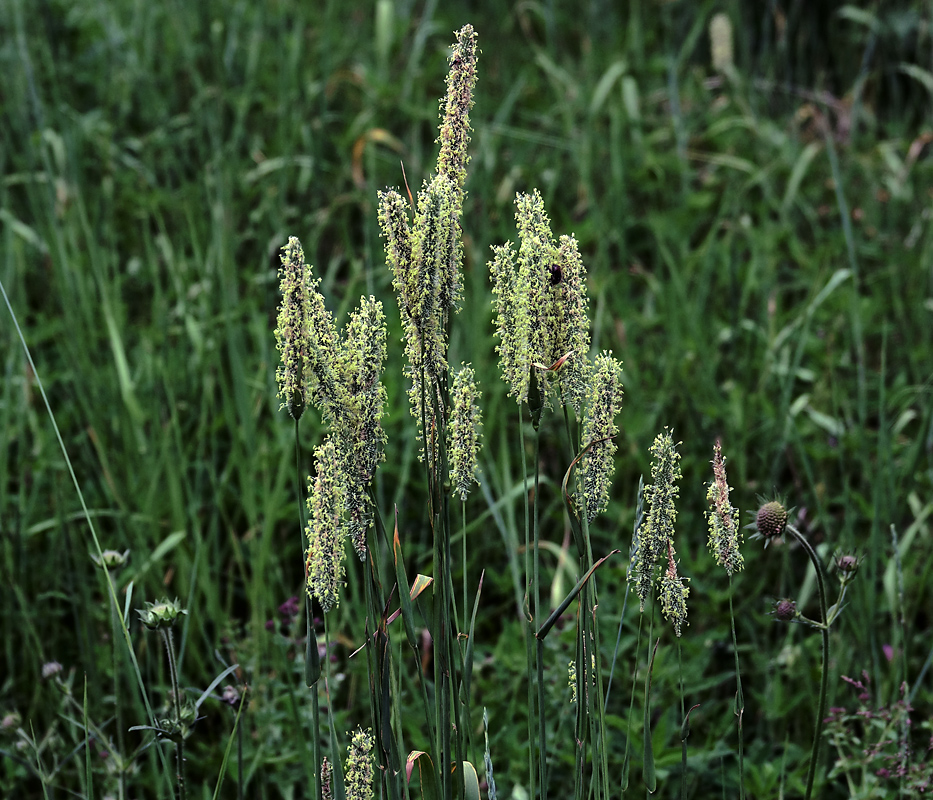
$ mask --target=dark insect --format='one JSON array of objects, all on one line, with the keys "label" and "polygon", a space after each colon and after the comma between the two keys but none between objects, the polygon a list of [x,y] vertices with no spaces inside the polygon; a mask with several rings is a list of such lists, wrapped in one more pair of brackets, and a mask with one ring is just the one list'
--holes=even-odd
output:
[{"label": "dark insect", "polygon": [[555,263],[550,265],[548,269],[549,270],[550,284],[554,287],[562,281],[562,273],[560,265]]}]

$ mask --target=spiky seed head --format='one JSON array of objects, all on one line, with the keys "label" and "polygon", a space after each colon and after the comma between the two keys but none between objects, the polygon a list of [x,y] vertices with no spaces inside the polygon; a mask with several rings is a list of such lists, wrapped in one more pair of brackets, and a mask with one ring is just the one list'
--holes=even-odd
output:
[{"label": "spiky seed head", "polygon": [[756,514],[755,527],[758,533],[766,539],[770,539],[784,534],[788,518],[788,513],[782,503],[772,500],[762,505]]}]

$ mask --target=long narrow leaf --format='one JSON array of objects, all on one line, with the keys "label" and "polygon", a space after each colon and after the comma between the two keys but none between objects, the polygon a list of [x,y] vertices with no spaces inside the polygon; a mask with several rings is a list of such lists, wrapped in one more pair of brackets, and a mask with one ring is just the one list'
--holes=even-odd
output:
[{"label": "long narrow leaf", "polygon": [[535,635],[538,639],[543,640],[556,622],[579,593],[596,570],[606,561],[612,556],[622,551],[615,549],[597,561],[585,574],[566,597],[548,618]]}]

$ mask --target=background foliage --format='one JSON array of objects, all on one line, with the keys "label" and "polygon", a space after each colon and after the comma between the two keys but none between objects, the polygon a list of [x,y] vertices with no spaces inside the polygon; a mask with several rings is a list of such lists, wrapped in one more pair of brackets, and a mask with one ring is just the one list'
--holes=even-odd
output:
[{"label": "background foliage", "polygon": [[[588,268],[595,350],[611,347],[624,362],[625,397],[613,500],[592,535],[600,550],[628,549],[638,476],[648,471],[648,445],[665,424],[681,439],[680,571],[691,578],[690,625],[683,641],[688,700],[702,704],[692,717],[690,777],[699,797],[730,779],[734,731],[726,581],[706,552],[703,508],[713,441],[721,436],[737,506],[754,510],[757,494],[781,494],[825,559],[842,550],[865,556],[846,614],[833,636],[833,692],[849,700],[839,676],[869,672],[875,705],[894,703],[905,678],[913,691],[929,686],[931,593],[933,262],[931,10],[923,3],[703,2],[462,2],[299,3],[6,0],[0,7],[0,277],[25,334],[105,547],[132,550],[119,587],[133,586],[132,604],[177,595],[189,610],[181,637],[182,682],[203,689],[226,663],[241,663],[240,680],[251,687],[245,765],[253,796],[287,796],[307,785],[308,731],[302,696],[299,631],[276,609],[302,586],[290,422],[274,397],[278,249],[297,234],[341,323],[362,292],[383,298],[390,321],[388,455],[375,484],[384,515],[396,504],[415,570],[430,557],[414,438],[401,375],[400,327],[376,225],[377,189],[419,185],[434,161],[437,116],[451,31],[470,21],[479,33],[480,59],[464,225],[466,268],[463,310],[452,340],[451,362],[472,361],[482,388],[485,421],[484,485],[468,506],[471,580],[488,570],[477,633],[476,708],[487,707],[500,796],[510,796],[524,745],[510,730],[524,665],[507,543],[516,529],[517,506],[495,506],[492,498],[518,497],[517,415],[496,370],[487,264],[490,246],[513,236],[513,194],[540,188],[556,233],[575,233]],[[49,783],[81,791],[86,781],[81,732],[40,666],[58,660],[80,694],[86,674],[89,715],[110,731],[115,692],[125,696],[131,725],[145,719],[134,681],[113,662],[108,605],[80,509],[33,375],[4,313],[0,407],[0,518],[3,597],[0,708],[4,715],[0,787],[19,796],[39,796],[35,770],[60,769]],[[756,797],[800,790],[812,722],[819,646],[814,634],[767,619],[771,600],[788,594],[813,612],[812,576],[797,550],[746,545],[747,571],[737,578],[735,599],[745,676],[748,787]],[[339,616],[340,713],[348,729],[366,708],[363,672],[345,657],[362,639],[364,621],[351,582]],[[568,460],[556,432],[543,451],[547,581],[573,585],[555,557],[566,535],[557,489]],[[227,708],[208,701],[188,752],[193,781],[213,785],[233,720]],[[659,779],[679,768],[679,720],[673,699],[658,705],[655,735]],[[711,68],[707,24],[717,10],[729,13],[735,28],[735,69],[721,74]],[[166,678],[157,646],[134,629],[134,644],[151,694],[164,694]],[[634,654],[624,654],[609,711],[621,752]],[[550,680],[554,710],[567,708],[565,665],[573,642],[554,637]],[[610,630],[621,611],[624,572],[602,578],[600,609]],[[140,760],[139,786],[166,797],[151,749]],[[554,742],[556,785],[573,760],[568,724]],[[671,656],[655,665],[655,683],[674,698],[676,666]],[[891,525],[898,533],[905,599],[899,606]],[[321,433],[307,414],[301,433],[308,454]],[[18,725],[41,744],[37,756],[17,738]],[[631,646],[637,618],[629,616],[622,644]],[[418,746],[417,713],[409,737]]]}]

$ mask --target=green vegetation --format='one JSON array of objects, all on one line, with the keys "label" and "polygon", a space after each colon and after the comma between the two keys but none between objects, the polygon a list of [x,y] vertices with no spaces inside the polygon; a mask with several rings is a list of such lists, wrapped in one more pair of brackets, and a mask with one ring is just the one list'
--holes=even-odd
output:
[{"label": "green vegetation", "polygon": [[[14,797],[312,796],[360,791],[375,771],[376,797],[471,794],[472,767],[484,798],[492,765],[498,797],[640,796],[785,797],[906,797],[930,778],[933,546],[933,218],[933,23],[928,6],[906,0],[861,7],[795,3],[468,3],[299,3],[6,0],[0,6],[0,278],[8,303],[1,325],[0,614],[0,795]],[[587,384],[573,359],[546,373],[565,354],[548,351],[529,322],[511,352],[502,338],[503,287],[522,285],[522,249],[566,259],[542,265],[551,288],[585,282],[590,327],[571,336],[602,369]],[[281,255],[312,265],[334,338],[318,343],[338,393],[276,398]],[[463,272],[437,299],[460,303],[436,328],[412,326],[425,301],[406,297],[389,247],[410,192],[420,217],[408,217],[414,248],[444,219],[460,219],[446,245]],[[348,545],[338,603],[305,602],[305,528],[335,504],[352,510],[362,562]],[[454,140],[435,143],[452,35],[471,23],[480,50],[465,183]],[[483,414],[477,487],[469,461],[448,485],[445,404],[457,396]],[[319,464],[352,463],[359,474],[317,504],[304,502]],[[386,442],[346,458],[370,413],[380,422]],[[745,539],[736,555],[733,507],[768,540]],[[613,412],[588,426],[584,412],[602,399]],[[632,532],[669,532],[646,544]]]}]

